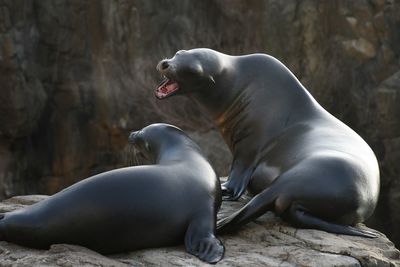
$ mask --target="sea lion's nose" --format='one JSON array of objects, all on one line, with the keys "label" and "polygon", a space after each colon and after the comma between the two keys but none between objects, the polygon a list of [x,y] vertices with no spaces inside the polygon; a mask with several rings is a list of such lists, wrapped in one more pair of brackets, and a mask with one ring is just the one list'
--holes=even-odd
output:
[{"label": "sea lion's nose", "polygon": [[165,60],[161,62],[161,67],[163,70],[169,67],[169,65],[168,61]]},{"label": "sea lion's nose", "polygon": [[168,60],[163,60],[159,62],[157,66],[158,71],[162,71],[166,70],[169,66],[169,64]]},{"label": "sea lion's nose", "polygon": [[138,132],[139,131],[134,131],[130,133],[128,140],[129,143],[131,144],[135,143],[135,138]]}]

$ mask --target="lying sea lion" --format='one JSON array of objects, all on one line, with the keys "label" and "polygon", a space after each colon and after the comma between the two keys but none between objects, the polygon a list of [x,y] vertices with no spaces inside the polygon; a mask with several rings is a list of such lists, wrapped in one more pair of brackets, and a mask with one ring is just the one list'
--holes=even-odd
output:
[{"label": "lying sea lion", "polygon": [[26,246],[44,249],[55,243],[65,243],[82,245],[104,254],[116,253],[146,248],[167,246],[184,243],[187,251],[205,261],[215,263],[222,259],[225,248],[215,236],[216,215],[221,203],[220,183],[212,167],[197,145],[181,130],[169,124],[153,124],[131,134],[129,140],[137,148],[142,158],[153,164],[118,169],[99,174],[83,180],[40,202],[28,207],[1,215],[0,224],[0,239]]}]

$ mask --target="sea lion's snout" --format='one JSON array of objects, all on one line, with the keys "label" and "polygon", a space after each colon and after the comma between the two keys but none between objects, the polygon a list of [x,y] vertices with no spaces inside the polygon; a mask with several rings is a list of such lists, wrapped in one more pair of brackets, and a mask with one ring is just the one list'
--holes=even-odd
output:
[{"label": "sea lion's snout", "polygon": [[169,67],[169,63],[168,60],[162,60],[160,63],[160,67],[158,67],[162,70],[167,69]]},{"label": "sea lion's snout", "polygon": [[138,131],[134,131],[132,132],[131,132],[129,136],[128,141],[130,144],[134,144],[135,142],[135,141]]},{"label": "sea lion's snout", "polygon": [[162,82],[159,84],[154,92],[155,96],[159,99],[163,99],[174,94],[179,90],[179,86],[177,82],[167,76],[171,76],[171,70],[170,70],[171,63],[169,59],[164,59],[159,62],[156,67],[158,71],[162,74],[164,78]]},{"label": "sea lion's snout", "polygon": [[144,150],[149,150],[148,147],[148,143],[143,141],[143,140],[140,133],[142,131],[141,130],[135,131],[134,131],[130,133],[128,140],[128,142],[134,149],[134,156],[136,164],[136,165],[140,165],[145,163],[145,162],[149,163],[150,162],[149,157],[145,155]]},{"label": "sea lion's snout", "polygon": [[165,75],[165,71],[169,68],[170,64],[169,60],[167,59],[163,59],[165,60],[162,60],[158,63],[156,68],[161,74]]}]

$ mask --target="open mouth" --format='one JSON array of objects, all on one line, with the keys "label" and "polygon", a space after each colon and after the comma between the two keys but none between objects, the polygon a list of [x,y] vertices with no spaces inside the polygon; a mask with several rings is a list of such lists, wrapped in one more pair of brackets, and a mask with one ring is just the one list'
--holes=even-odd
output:
[{"label": "open mouth", "polygon": [[155,91],[155,96],[159,99],[163,99],[172,95],[177,91],[179,90],[179,86],[177,82],[173,81],[173,80],[166,77],[164,77],[164,79],[158,86]]}]

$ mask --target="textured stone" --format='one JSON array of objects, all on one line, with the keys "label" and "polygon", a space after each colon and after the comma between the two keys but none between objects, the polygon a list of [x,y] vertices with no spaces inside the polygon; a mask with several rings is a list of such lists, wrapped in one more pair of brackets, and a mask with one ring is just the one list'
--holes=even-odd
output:
[{"label": "textured stone", "polygon": [[345,48],[345,49],[350,55],[359,58],[361,62],[362,61],[372,58],[376,55],[376,50],[374,46],[369,42],[366,40],[362,38],[354,40],[344,41],[343,40],[343,44]]},{"label": "textured stone", "polygon": [[[226,248],[225,258],[215,266],[276,266],[289,267],[293,266],[344,267],[356,267],[360,266],[369,267],[392,267],[400,264],[400,253],[384,235],[377,232],[380,237],[373,239],[330,234],[322,231],[301,229],[294,228],[283,222],[270,212],[232,234],[220,237]],[[74,245],[60,244],[53,245],[48,251],[31,249],[2,241],[0,245],[0,266],[142,266],[209,266],[184,251],[184,247],[182,246],[143,250],[121,254],[105,256],[99,254],[86,248]],[[47,197],[35,195],[14,197],[0,203],[0,212],[15,210],[34,203]],[[243,205],[248,199],[244,197],[238,202],[224,202],[218,217],[225,216]],[[364,225],[358,226],[367,229]]]},{"label": "textured stone", "polygon": [[15,1],[24,9],[20,12],[16,12],[7,6],[2,6],[0,1],[0,83],[3,89],[0,92],[0,114],[5,114],[0,117],[0,138],[18,138],[30,135],[37,126],[46,101],[46,95],[36,69],[36,49],[39,38],[35,23],[32,17],[33,5],[31,1]]}]

